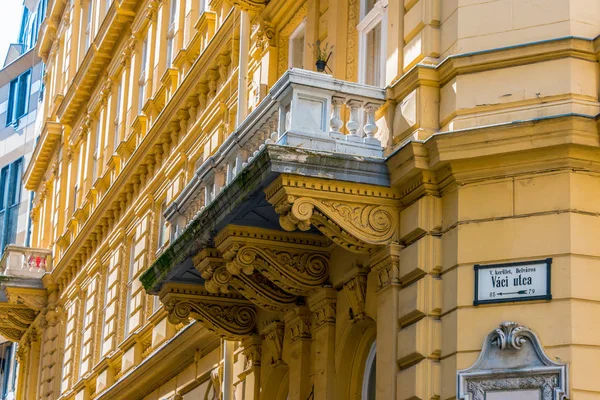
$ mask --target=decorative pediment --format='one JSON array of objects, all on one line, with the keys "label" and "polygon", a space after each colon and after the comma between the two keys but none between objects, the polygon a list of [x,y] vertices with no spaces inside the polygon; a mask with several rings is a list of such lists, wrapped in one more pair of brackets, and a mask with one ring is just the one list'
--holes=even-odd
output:
[{"label": "decorative pediment", "polygon": [[275,285],[284,291],[294,295],[306,295],[320,287],[328,278],[329,255],[328,254],[329,240],[319,235],[275,231],[257,228],[233,226],[228,226],[216,236],[215,242],[225,261],[226,268],[232,275],[239,276],[248,285],[252,284],[257,285],[265,282],[257,282],[255,272],[262,274]]},{"label": "decorative pediment", "polygon": [[282,175],[265,190],[267,198],[280,216],[279,222],[283,229],[290,231],[296,230],[307,231],[312,225],[334,242],[347,250],[358,253],[370,252],[375,248],[389,244],[397,240],[399,209],[399,201],[395,193],[389,188],[344,182],[294,176]]},{"label": "decorative pediment", "polygon": [[205,285],[206,290],[212,293],[228,293],[233,289],[258,306],[269,311],[285,311],[294,305],[298,300],[297,296],[289,293],[276,286],[268,279],[258,271],[254,271],[249,274],[240,274],[234,275],[227,269],[225,260],[220,255],[216,249],[206,248],[195,259],[196,268],[206,280]]},{"label": "decorative pediment", "polygon": [[534,398],[544,400],[562,400],[567,399],[568,391],[568,376],[567,365],[553,361],[546,355],[538,338],[530,329],[517,323],[508,321],[503,323],[486,337],[479,357],[473,366],[465,370],[458,371],[457,400],[484,400],[493,393],[500,398],[508,398],[512,395],[531,396],[522,398]]},{"label": "decorative pediment", "polygon": [[160,292],[160,298],[168,313],[168,321],[174,324],[186,323],[190,317],[197,319],[208,329],[227,340],[239,340],[253,333],[256,322],[256,309],[254,305],[238,294],[213,294],[196,285],[169,283]]}]

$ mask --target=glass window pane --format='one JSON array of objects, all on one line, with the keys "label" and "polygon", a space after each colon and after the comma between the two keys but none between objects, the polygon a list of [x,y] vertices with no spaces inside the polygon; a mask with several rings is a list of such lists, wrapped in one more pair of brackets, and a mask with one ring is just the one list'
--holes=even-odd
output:
[{"label": "glass window pane", "polygon": [[381,23],[378,23],[372,30],[367,33],[366,40],[366,56],[365,83],[371,85],[377,86],[381,85]]},{"label": "glass window pane", "polygon": [[376,0],[364,0],[364,15],[366,15],[373,9],[376,2]]}]

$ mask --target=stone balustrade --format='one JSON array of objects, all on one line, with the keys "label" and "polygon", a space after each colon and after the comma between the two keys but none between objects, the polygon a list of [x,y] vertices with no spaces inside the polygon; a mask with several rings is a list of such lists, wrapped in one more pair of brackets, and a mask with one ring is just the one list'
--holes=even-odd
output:
[{"label": "stone balustrade", "polygon": [[0,261],[0,273],[5,276],[27,278],[39,278],[47,272],[51,271],[52,256],[50,250],[34,248],[11,244],[6,246],[4,253]]},{"label": "stone balustrade", "polygon": [[206,159],[197,170],[192,180],[166,212],[167,219],[176,229],[172,230],[172,237],[176,236],[204,207],[213,201],[222,189],[226,186],[250,163],[267,144],[283,145],[334,153],[341,153],[367,157],[383,157],[382,143],[375,137],[378,128],[375,122],[375,113],[385,100],[385,89],[335,79],[328,75],[299,69],[292,69],[285,73],[273,86],[270,92],[239,126],[237,130],[228,136],[215,153]]}]

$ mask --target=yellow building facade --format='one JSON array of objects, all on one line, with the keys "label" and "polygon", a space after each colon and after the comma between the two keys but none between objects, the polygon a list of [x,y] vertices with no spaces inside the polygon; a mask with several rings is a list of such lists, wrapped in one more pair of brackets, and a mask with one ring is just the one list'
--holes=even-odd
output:
[{"label": "yellow building facade", "polygon": [[[304,0],[50,0],[36,49],[45,64],[43,114],[39,139],[25,174],[26,189],[35,190],[31,254],[6,252],[1,264],[6,275],[0,300],[0,333],[19,345],[18,399],[111,399],[364,399],[600,399],[600,306],[597,239],[600,223],[596,194],[600,193],[599,113],[600,7],[596,0]],[[526,274],[538,267],[540,284],[508,295],[503,282],[486,280],[486,274]],[[29,261],[39,253],[47,258],[34,269]],[[319,60],[326,59],[325,72],[315,72]]]}]

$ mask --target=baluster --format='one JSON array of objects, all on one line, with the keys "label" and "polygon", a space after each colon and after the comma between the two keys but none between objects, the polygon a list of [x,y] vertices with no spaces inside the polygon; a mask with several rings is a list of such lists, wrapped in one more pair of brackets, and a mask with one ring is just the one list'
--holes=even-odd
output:
[{"label": "baluster", "polygon": [[345,99],[340,97],[334,96],[332,99],[332,106],[330,124],[331,131],[330,132],[330,137],[337,138],[342,138],[343,134],[340,131],[343,125],[343,121],[341,118],[341,107],[344,103]]},{"label": "baluster", "polygon": [[364,143],[370,144],[381,145],[380,141],[373,136],[378,132],[378,128],[375,122],[375,113],[379,107],[379,106],[373,103],[367,103],[364,108],[366,115],[367,120],[365,125],[363,129],[365,133],[366,137],[364,139]]},{"label": "baluster", "polygon": [[350,116],[348,122],[346,123],[346,127],[349,131],[349,135],[347,135],[347,140],[353,141],[357,142],[362,140],[358,135],[358,131],[360,127],[359,118],[359,111],[363,103],[362,101],[358,100],[351,100],[346,103],[350,110]]}]

